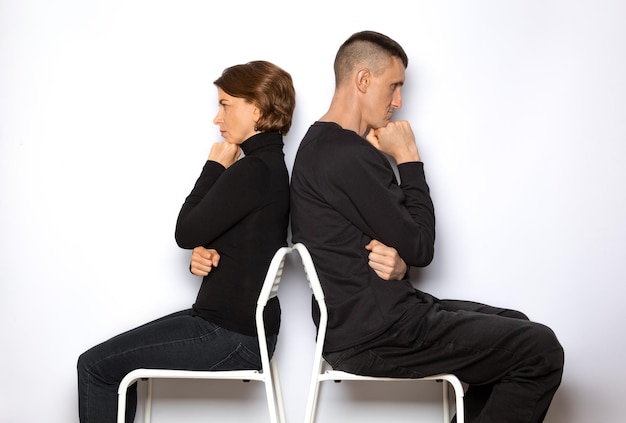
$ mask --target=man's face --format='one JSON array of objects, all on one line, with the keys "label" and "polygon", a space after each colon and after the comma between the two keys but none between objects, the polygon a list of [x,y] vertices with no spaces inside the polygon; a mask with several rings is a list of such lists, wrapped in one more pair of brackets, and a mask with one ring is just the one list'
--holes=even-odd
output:
[{"label": "man's face", "polygon": [[380,128],[387,125],[391,120],[393,111],[402,107],[402,86],[404,83],[404,66],[399,58],[393,57],[385,70],[381,75],[373,76],[365,98],[364,111],[364,116],[370,128]]},{"label": "man's face", "polygon": [[378,128],[386,126],[391,120],[393,111],[402,107],[402,100],[401,89],[405,79],[405,69],[403,63],[399,58],[393,57],[384,72],[377,76],[372,76],[368,90],[364,100],[365,102],[363,106],[364,117],[370,128]]}]

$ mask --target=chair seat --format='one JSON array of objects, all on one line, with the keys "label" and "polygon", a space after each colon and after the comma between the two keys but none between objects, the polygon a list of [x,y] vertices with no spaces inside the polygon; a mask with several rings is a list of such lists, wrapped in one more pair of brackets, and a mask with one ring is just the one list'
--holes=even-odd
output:
[{"label": "chair seat", "polygon": [[128,373],[120,383],[129,386],[134,382],[141,379],[155,378],[158,379],[210,379],[233,380],[254,380],[263,381],[267,375],[258,370],[240,370],[218,371],[204,371],[182,370],[158,369],[140,368],[142,369],[136,369]]},{"label": "chair seat", "polygon": [[319,375],[319,380],[344,380],[367,381],[417,381],[421,380],[426,381],[446,381],[451,384],[457,389],[463,390],[463,386],[459,379],[455,376],[450,374],[441,374],[417,378],[404,378],[382,377],[359,375],[337,370],[327,370]]}]

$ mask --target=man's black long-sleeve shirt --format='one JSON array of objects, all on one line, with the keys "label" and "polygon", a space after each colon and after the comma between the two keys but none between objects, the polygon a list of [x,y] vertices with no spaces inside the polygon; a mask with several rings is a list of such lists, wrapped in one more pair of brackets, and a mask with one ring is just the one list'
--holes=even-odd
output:
[{"label": "man's black long-sleeve shirt", "polygon": [[293,168],[291,183],[291,211],[292,241],[304,243],[310,251],[324,291],[329,314],[325,351],[338,351],[361,344],[383,333],[402,316],[415,299],[415,290],[409,281],[384,281],[368,266],[368,252],[364,247],[373,239],[395,248],[409,266],[426,266],[432,260],[435,234],[435,220],[433,207],[421,162],[404,163],[398,166],[400,185],[387,158],[367,141],[353,131],[345,130],[335,123],[316,122],[310,128],[300,145]]}]

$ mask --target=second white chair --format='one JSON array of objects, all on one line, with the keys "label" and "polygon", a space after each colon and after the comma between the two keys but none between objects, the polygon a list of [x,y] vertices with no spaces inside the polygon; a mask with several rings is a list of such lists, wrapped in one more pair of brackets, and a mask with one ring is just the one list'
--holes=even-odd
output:
[{"label": "second white chair", "polygon": [[247,381],[259,381],[264,383],[269,412],[269,419],[271,423],[285,423],[284,405],[279,381],[278,366],[273,357],[270,361],[267,348],[263,315],[263,311],[269,299],[277,295],[286,256],[293,250],[288,247],[283,247],[276,252],[269,266],[264,283],[258,298],[255,316],[261,356],[262,369],[257,370],[207,371],[178,370],[168,369],[137,369],[130,372],[123,378],[118,389],[118,423],[125,423],[126,394],[129,386],[141,379],[147,380],[147,390],[145,402],[144,421],[149,423],[151,419],[152,384],[154,379],[231,379]]},{"label": "second white chair", "polygon": [[[321,381],[339,381],[343,380],[362,381],[407,381],[406,378],[376,377],[358,375],[329,368],[322,355],[328,317],[324,294],[316,270],[309,252],[303,244],[299,243],[292,247],[299,252],[309,284],[320,311],[320,318],[314,355],[314,362],[305,415],[305,423],[314,423]],[[408,379],[412,381],[438,381],[443,383],[443,423],[450,423],[450,408],[448,396],[448,385],[452,386],[455,395],[456,415],[456,423],[464,423],[464,405],[463,401],[464,391],[461,382],[454,374],[440,374],[416,379]]]}]

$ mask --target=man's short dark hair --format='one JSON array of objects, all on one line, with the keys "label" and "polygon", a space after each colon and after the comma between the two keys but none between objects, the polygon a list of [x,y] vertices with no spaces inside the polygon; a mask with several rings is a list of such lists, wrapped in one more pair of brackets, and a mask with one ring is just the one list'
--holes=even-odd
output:
[{"label": "man's short dark hair", "polygon": [[401,60],[405,68],[408,66],[408,57],[401,45],[386,35],[373,31],[362,31],[353,34],[341,45],[337,53],[334,64],[335,76],[337,84],[347,77],[356,65],[364,62],[368,63],[374,72],[382,72],[384,67],[387,63],[382,60],[391,57],[396,57]]}]

